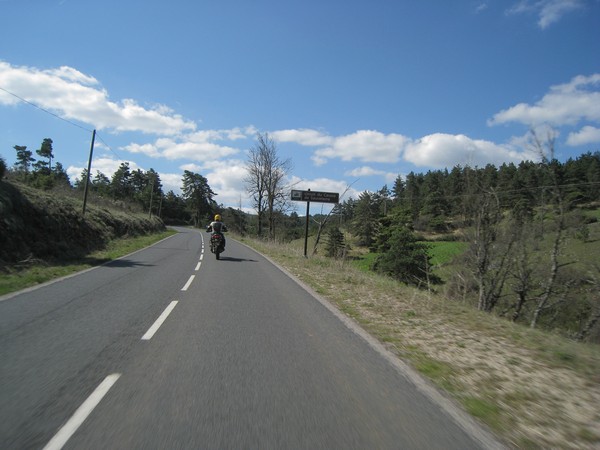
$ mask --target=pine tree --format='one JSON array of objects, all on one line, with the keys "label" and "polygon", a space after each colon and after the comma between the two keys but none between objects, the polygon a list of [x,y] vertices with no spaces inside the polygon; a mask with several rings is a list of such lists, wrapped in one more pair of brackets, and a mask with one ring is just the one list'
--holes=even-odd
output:
[{"label": "pine tree", "polygon": [[334,227],[329,230],[327,243],[326,248],[326,255],[330,257],[339,258],[343,257],[345,252],[345,240],[343,234],[338,227]]},{"label": "pine tree", "polygon": [[40,149],[36,150],[36,152],[40,157],[48,160],[47,162],[43,160],[38,160],[35,164],[37,171],[43,174],[50,174],[51,170],[52,170],[53,148],[52,146],[53,142],[51,138],[45,138],[42,143]]},{"label": "pine tree", "polygon": [[22,146],[16,145],[12,148],[14,148],[16,152],[16,160],[15,167],[18,172],[25,176],[30,172],[30,169],[35,160],[31,151],[27,150],[27,146]]},{"label": "pine tree", "polygon": [[200,226],[201,221],[209,219],[217,205],[213,198],[216,194],[212,190],[208,184],[207,180],[204,176],[185,170],[184,172],[182,192],[185,200],[189,208],[192,212],[195,226]]}]

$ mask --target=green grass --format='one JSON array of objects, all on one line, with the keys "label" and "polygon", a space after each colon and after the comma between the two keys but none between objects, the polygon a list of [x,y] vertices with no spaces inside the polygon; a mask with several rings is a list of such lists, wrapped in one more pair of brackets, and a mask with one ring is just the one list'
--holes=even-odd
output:
[{"label": "green grass", "polygon": [[463,253],[467,249],[468,243],[457,241],[437,241],[435,242],[426,242],[429,248],[428,252],[431,257],[431,264],[438,266],[451,262],[454,257]]},{"label": "green grass", "polygon": [[105,263],[146,247],[177,232],[168,230],[161,233],[137,237],[114,240],[104,249],[90,254],[85,259],[47,263],[40,261],[32,265],[20,269],[16,268],[9,269],[7,273],[0,273],[0,295],[3,295],[37,285],[54,279],[62,277]]},{"label": "green grass", "polygon": [[[429,247],[428,252],[431,257],[431,265],[438,266],[450,263],[455,256],[459,255],[465,251],[468,243],[456,241],[437,241],[435,242],[424,242]],[[353,262],[354,266],[364,271],[369,271],[378,255],[379,254],[370,252],[358,256]]]},{"label": "green grass", "polygon": [[363,271],[367,272],[371,271],[374,262],[378,254],[374,253],[366,253],[360,256],[353,260],[353,265],[357,268]]},{"label": "green grass", "polygon": [[474,397],[468,397],[462,398],[462,402],[468,413],[481,420],[496,430],[500,430],[502,427],[502,412],[497,403]]}]

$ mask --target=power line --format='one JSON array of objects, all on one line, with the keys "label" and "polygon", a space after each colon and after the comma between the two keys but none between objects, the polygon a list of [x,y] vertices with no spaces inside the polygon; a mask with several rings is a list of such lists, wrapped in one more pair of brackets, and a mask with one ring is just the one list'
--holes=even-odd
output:
[{"label": "power line", "polygon": [[70,124],[84,130],[88,132],[92,132],[93,131],[69,120],[64,118],[33,103],[25,99],[14,93],[9,91],[4,88],[0,87],[0,91],[1,90],[14,97],[29,105],[34,107],[44,112]]},{"label": "power line", "polygon": [[[71,125],[91,133],[94,131],[89,129],[74,122],[64,118],[38,105],[33,103],[10,91],[0,86],[0,90],[1,90],[25,103],[33,107],[38,109],[43,112],[63,121]],[[110,151],[119,159],[123,159],[111,146],[107,144],[103,138],[97,134],[96,136],[106,147]]]},{"label": "power line", "polygon": [[116,151],[112,149],[100,135],[96,134],[96,138],[100,140],[108,149],[110,151],[115,155],[118,159],[123,160],[123,159]]}]

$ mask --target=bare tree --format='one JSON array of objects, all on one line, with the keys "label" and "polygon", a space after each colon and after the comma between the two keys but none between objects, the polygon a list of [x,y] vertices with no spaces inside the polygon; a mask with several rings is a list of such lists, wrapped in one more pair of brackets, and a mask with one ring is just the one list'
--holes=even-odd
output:
[{"label": "bare tree", "polygon": [[275,215],[276,211],[284,209],[287,201],[287,196],[285,192],[285,179],[292,166],[290,159],[281,160],[277,153],[276,145],[267,133],[257,133],[257,143],[250,149],[246,166],[247,174],[245,181],[247,192],[252,196],[253,204],[257,211],[258,217],[258,236],[262,235],[265,214],[268,222],[269,238],[274,238]]},{"label": "bare tree", "polygon": [[521,234],[512,264],[509,271],[513,281],[512,290],[516,295],[516,301],[509,308],[515,308],[511,316],[511,321],[516,322],[520,318],[524,308],[530,298],[530,294],[534,287],[535,282],[534,265],[531,260],[531,253],[527,242],[531,237],[531,233],[525,232],[525,227],[521,226]]},{"label": "bare tree", "polygon": [[470,250],[467,255],[470,261],[473,275],[478,287],[478,309],[489,312],[494,309],[503,293],[504,286],[509,274],[508,269],[514,242],[514,237],[509,233],[503,233],[502,224],[502,212],[498,197],[494,191],[489,191],[478,196],[474,211],[472,235],[470,237]]},{"label": "bare tree", "polygon": [[551,301],[557,289],[557,277],[560,268],[566,265],[559,262],[559,258],[561,254],[561,249],[566,229],[565,216],[565,204],[559,184],[558,175],[554,167],[550,164],[554,158],[555,132],[551,130],[549,131],[545,142],[540,139],[534,129],[531,132],[531,144],[534,150],[539,155],[541,162],[547,169],[552,181],[552,186],[551,190],[554,202],[556,221],[556,229],[551,251],[549,269],[546,279],[542,285],[542,292],[536,299],[536,305],[533,312],[530,324],[530,328],[535,328],[540,318],[542,312],[555,306],[563,300],[564,296],[558,295],[559,301]]},{"label": "bare tree", "polygon": [[577,335],[576,338],[581,341],[585,339],[592,334],[592,332],[597,325],[600,324],[600,294],[599,296],[600,288],[600,265],[594,265],[595,273],[590,273],[590,277],[587,281],[590,287],[589,289],[590,299],[590,315],[585,325]]}]

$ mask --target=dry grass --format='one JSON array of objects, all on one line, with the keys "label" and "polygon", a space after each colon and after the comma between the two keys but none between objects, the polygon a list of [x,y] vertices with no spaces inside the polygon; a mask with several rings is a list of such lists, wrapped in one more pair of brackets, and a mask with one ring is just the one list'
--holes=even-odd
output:
[{"label": "dry grass", "polygon": [[246,243],[269,256],[341,310],[386,345],[388,349],[418,370],[462,405],[471,414],[491,427],[501,439],[513,448],[546,448],[585,449],[600,448],[600,350],[598,346],[575,343],[554,335],[516,325],[491,315],[479,312],[464,304],[449,301],[436,294],[403,286],[389,279],[360,271],[346,263],[316,256],[306,259],[295,246],[280,246],[244,239]]}]

